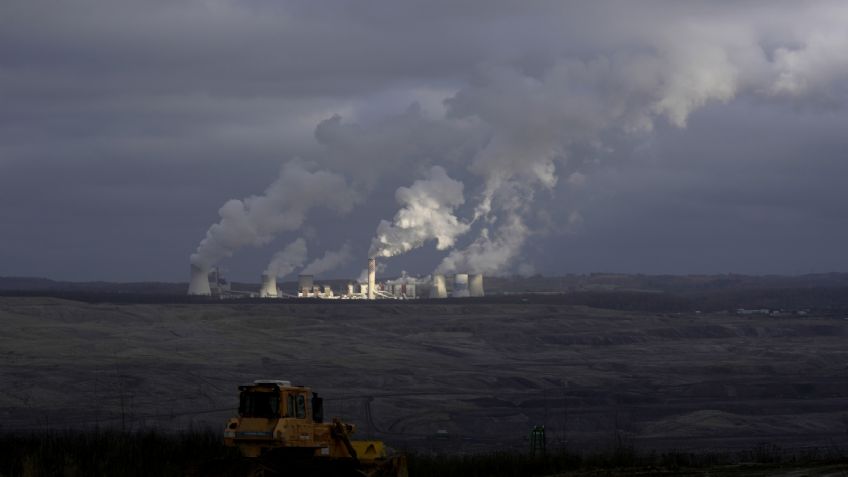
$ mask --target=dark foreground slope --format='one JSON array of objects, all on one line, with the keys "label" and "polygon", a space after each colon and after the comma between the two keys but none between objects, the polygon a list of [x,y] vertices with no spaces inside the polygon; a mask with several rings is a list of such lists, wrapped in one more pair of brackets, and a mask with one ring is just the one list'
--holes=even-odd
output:
[{"label": "dark foreground slope", "polygon": [[427,452],[472,452],[502,449],[526,450],[529,429],[545,424],[550,448],[577,450],[607,449],[622,443],[639,451],[742,449],[769,442],[786,449],[837,448],[848,444],[848,321],[838,316],[742,316],[715,314],[670,314],[602,310],[558,304],[460,303],[407,305],[229,304],[213,306],[185,304],[91,304],[46,298],[0,298],[0,431],[73,429],[174,430],[196,427],[218,428],[237,406],[237,385],[258,378],[281,378],[312,386],[327,399],[328,415],[338,415],[359,425],[359,435],[381,438],[396,446]]},{"label": "dark foreground slope", "polygon": [[[313,474],[328,477],[311,466],[304,467],[296,474],[286,473],[286,462],[241,458],[233,449],[224,447],[218,434],[210,431],[169,434],[154,431],[138,432],[89,431],[85,432],[41,432],[25,434],[0,434],[0,476],[142,476],[247,477],[281,475],[309,476]],[[536,456],[515,452],[500,452],[469,455],[440,455],[407,453],[409,475],[416,477],[482,477],[679,475],[728,476],[843,476],[848,469],[848,458],[830,449],[809,449],[802,452],[787,452],[771,446],[760,446],[749,450],[730,452],[695,453],[675,452],[639,454],[625,447],[601,452],[581,453],[559,450]],[[283,473],[273,473],[270,469],[280,469]]]}]

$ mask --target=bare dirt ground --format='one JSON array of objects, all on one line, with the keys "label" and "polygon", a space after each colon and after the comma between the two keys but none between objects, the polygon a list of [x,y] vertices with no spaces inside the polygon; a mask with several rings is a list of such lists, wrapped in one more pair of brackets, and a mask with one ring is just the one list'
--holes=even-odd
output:
[{"label": "bare dirt ground", "polygon": [[312,387],[327,399],[327,415],[338,415],[358,425],[358,435],[379,437],[398,447],[457,452],[508,448],[524,450],[532,426],[546,425],[549,447],[594,448],[624,444],[640,450],[742,449],[765,443],[796,449],[815,447],[838,450],[848,445],[848,321],[842,318],[633,313],[560,305],[514,304],[312,304],[92,304],[48,298],[0,298],[0,431],[104,427],[125,429],[219,427],[237,408],[237,385],[259,378],[285,379]]}]

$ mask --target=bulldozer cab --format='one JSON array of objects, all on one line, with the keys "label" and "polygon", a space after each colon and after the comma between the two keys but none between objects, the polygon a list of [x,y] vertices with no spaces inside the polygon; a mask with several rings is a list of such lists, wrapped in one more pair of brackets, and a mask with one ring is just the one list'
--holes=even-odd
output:
[{"label": "bulldozer cab", "polygon": [[323,399],[319,397],[308,388],[300,386],[292,386],[288,381],[257,381],[252,385],[240,386],[239,416],[243,418],[254,418],[277,419],[283,418],[304,420],[308,422],[321,423],[323,419]]},{"label": "bulldozer cab", "polygon": [[263,390],[251,389],[242,391],[240,395],[239,414],[241,417],[252,418],[262,418],[271,419],[280,417],[280,393],[275,390]]}]

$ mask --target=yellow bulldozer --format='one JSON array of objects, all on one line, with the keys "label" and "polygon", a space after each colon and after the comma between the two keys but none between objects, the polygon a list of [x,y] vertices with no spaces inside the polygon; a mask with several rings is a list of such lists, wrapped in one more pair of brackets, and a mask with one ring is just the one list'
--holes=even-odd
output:
[{"label": "yellow bulldozer", "polygon": [[354,426],[334,418],[329,422],[324,422],[323,399],[307,387],[293,385],[287,380],[257,380],[253,384],[239,386],[240,395],[238,416],[228,420],[224,433],[224,445],[239,448],[241,455],[253,464],[253,475],[407,477],[406,458],[401,454],[392,454],[380,440],[353,440],[349,437],[356,431]]}]

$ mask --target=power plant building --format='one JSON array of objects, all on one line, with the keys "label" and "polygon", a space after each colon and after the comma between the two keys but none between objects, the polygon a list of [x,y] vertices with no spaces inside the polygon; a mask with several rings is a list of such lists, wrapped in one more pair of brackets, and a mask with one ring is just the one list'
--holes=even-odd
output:
[{"label": "power plant building", "polygon": [[280,298],[362,299],[404,299],[462,297],[484,297],[483,274],[456,273],[452,277],[450,289],[445,274],[435,274],[424,279],[408,276],[404,271],[400,277],[377,282],[376,274],[377,266],[375,257],[368,260],[364,283],[350,282],[340,287],[338,295],[329,284],[315,284],[315,276],[307,274],[298,275],[296,294],[285,293],[278,287],[277,278],[273,273],[262,273],[259,292],[241,291],[231,290],[229,284],[220,275],[216,267],[212,273],[196,265],[191,265],[191,275],[187,295],[225,298],[248,297],[256,297],[273,299]]}]

